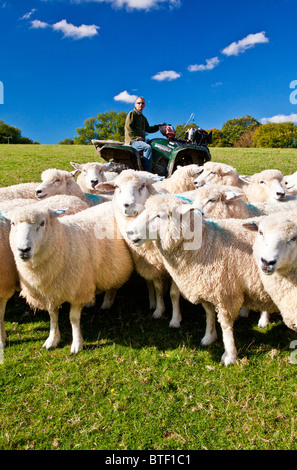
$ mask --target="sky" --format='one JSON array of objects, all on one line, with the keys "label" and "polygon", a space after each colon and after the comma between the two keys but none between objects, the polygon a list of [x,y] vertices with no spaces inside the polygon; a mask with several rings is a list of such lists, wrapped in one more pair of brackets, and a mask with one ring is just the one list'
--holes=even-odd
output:
[{"label": "sky", "polygon": [[74,137],[86,119],[111,110],[128,112],[133,109],[136,96],[144,96],[146,103],[144,113],[151,125],[165,122],[175,126],[187,122],[193,112],[195,123],[205,129],[220,128],[228,120],[248,114],[263,123],[291,121],[297,123],[297,32],[296,28],[297,0],[255,0],[236,2],[232,0],[213,0],[209,2],[198,0],[0,0],[0,120],[22,129],[22,135],[42,144],[56,144],[66,138]]}]

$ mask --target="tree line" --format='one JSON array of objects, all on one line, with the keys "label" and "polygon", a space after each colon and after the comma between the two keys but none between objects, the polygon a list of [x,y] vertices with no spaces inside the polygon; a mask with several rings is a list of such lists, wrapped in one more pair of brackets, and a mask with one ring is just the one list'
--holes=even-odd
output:
[{"label": "tree line", "polygon": [[[220,147],[266,147],[297,148],[297,125],[291,122],[281,123],[272,123],[262,124],[254,118],[248,115],[242,117],[231,119],[224,123],[221,129],[213,128],[207,131],[212,131],[213,141],[209,146]],[[77,135],[60,142],[58,144],[91,144],[92,139],[99,140],[111,140],[124,141],[124,132],[125,120],[127,113],[122,111],[118,112],[113,111],[109,111],[104,113],[100,113],[95,117],[89,118],[84,122],[82,127],[76,129]],[[176,125],[176,133],[178,136],[184,127],[184,133],[190,127],[196,127],[195,122],[189,125],[182,124]],[[183,134],[179,137],[183,138]]]},{"label": "tree line", "polygon": [[[218,147],[252,147],[263,148],[267,147],[278,148],[297,148],[297,125],[291,122],[262,124],[254,118],[248,115],[242,117],[231,119],[225,122],[221,129],[214,128],[206,130],[212,131],[213,141],[209,146]],[[79,145],[89,145],[93,139],[98,140],[107,140],[124,141],[124,130],[127,113],[122,111],[116,112],[112,110],[104,113],[100,113],[95,117],[88,118],[81,127],[76,129],[76,136],[65,139],[58,144]],[[9,125],[0,120],[0,144],[39,144],[26,137],[22,137],[20,128]],[[195,122],[189,125],[181,124],[176,125],[176,133],[178,136],[183,129],[183,133],[179,136],[183,138],[186,130],[190,127],[196,127]]]}]

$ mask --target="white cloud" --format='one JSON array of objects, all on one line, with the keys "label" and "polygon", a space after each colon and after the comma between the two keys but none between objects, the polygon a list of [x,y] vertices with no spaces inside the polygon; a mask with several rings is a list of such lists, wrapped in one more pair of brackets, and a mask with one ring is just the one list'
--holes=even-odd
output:
[{"label": "white cloud", "polygon": [[25,14],[20,18],[21,20],[25,19],[29,19],[32,15],[33,13],[37,11],[34,7],[32,10],[31,8],[31,11]]},{"label": "white cloud", "polygon": [[87,37],[92,37],[98,34],[97,30],[99,29],[99,26],[93,25],[86,25],[82,24],[81,26],[74,26],[73,24],[69,23],[65,20],[61,20],[61,21],[51,25],[45,22],[38,20],[31,20],[31,28],[36,29],[43,29],[49,27],[56,31],[59,31],[63,33],[64,37],[69,37],[76,40],[81,39]]},{"label": "white cloud", "polygon": [[158,72],[156,75],[152,76],[152,79],[159,81],[171,81],[176,79],[180,77],[182,75],[174,71],[170,70],[171,71],[166,71]]},{"label": "white cloud", "polygon": [[113,7],[118,8],[125,8],[125,7],[129,10],[149,10],[154,8],[158,8],[159,6],[169,4],[170,9],[178,7],[181,5],[181,0],[72,0],[72,3],[92,3],[90,2],[99,3],[110,3]]},{"label": "white cloud", "polygon": [[117,101],[121,101],[127,103],[133,103],[136,101],[137,97],[137,95],[130,95],[126,90],[122,92],[115,96],[114,95],[114,100]]},{"label": "white cloud", "polygon": [[97,29],[98,31],[99,27],[95,25],[87,25],[83,24],[80,26],[74,26],[73,24],[69,23],[68,24],[65,19],[52,25],[52,28],[57,31],[61,31],[64,35],[64,37],[70,37],[76,40],[81,39],[87,37],[92,37],[98,34]]},{"label": "white cloud", "polygon": [[198,64],[189,66],[188,69],[190,72],[201,71],[211,70],[217,66],[220,62],[219,58],[217,57],[212,57],[214,58],[206,59],[206,64],[202,64],[198,65]]},{"label": "white cloud", "polygon": [[260,119],[260,121],[262,124],[271,123],[277,123],[292,122],[297,123],[297,114],[293,114],[287,115],[279,114],[268,118],[264,118]]},{"label": "white cloud", "polygon": [[31,27],[34,29],[43,29],[47,27],[49,27],[51,26],[47,23],[43,22],[39,20],[34,20],[32,21],[31,22]]},{"label": "white cloud", "polygon": [[250,34],[237,42],[234,42],[222,50],[222,53],[228,56],[236,55],[236,56],[255,46],[257,44],[264,43],[268,43],[269,39],[265,36],[265,31],[264,31],[254,34]]}]

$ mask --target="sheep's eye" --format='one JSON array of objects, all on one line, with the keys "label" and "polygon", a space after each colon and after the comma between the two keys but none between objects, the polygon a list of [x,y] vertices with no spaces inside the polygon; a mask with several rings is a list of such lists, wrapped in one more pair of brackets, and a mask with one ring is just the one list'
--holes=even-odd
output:
[{"label": "sheep's eye", "polygon": [[297,240],[297,236],[295,236],[289,241],[294,242]]},{"label": "sheep's eye", "polygon": [[42,227],[45,225],[45,221],[43,220],[40,224],[41,228]]},{"label": "sheep's eye", "polygon": [[60,177],[59,179],[58,177],[55,181],[55,183],[60,183],[61,181]]},{"label": "sheep's eye", "polygon": [[263,236],[263,234],[262,230],[258,230],[260,231],[258,232],[260,236]]},{"label": "sheep's eye", "polygon": [[206,204],[210,203],[214,203],[217,201],[215,200],[217,199],[213,198],[209,200],[208,200]]},{"label": "sheep's eye", "polygon": [[11,225],[14,226],[15,226],[15,224],[12,220],[11,222]]},{"label": "sheep's eye", "polygon": [[145,188],[145,184],[142,184],[139,188],[139,192],[140,192]]},{"label": "sheep's eye", "polygon": [[267,183],[263,180],[261,180],[260,179],[259,184],[265,184]]}]

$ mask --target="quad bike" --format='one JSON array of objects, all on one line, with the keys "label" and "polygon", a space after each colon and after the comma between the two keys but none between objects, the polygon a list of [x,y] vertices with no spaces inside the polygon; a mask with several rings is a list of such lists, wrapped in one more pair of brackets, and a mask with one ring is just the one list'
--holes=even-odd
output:
[{"label": "quad bike", "polygon": [[[185,139],[175,138],[176,130],[170,125],[163,124],[159,128],[160,132],[166,138],[156,138],[146,141],[152,146],[152,172],[165,177],[170,176],[174,172],[178,165],[183,166],[191,164],[203,165],[207,161],[211,160],[211,156],[207,144],[212,143],[212,132],[207,132],[199,127],[192,127],[185,132]],[[135,148],[122,142],[109,140],[91,140],[99,156],[105,161],[115,163],[124,168],[131,168],[137,170],[142,170],[141,155]]]}]

